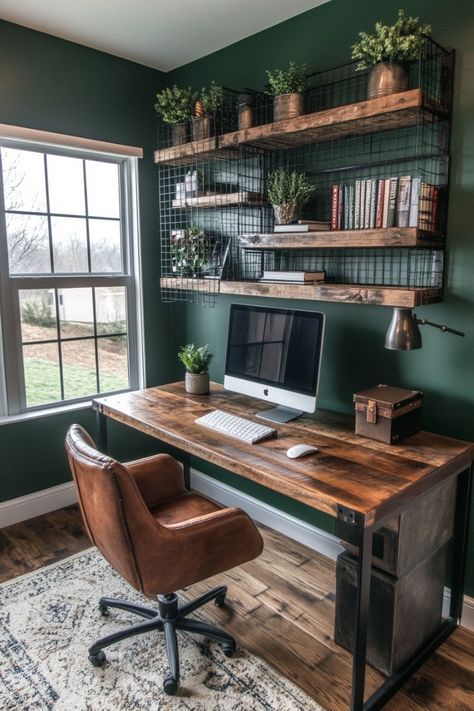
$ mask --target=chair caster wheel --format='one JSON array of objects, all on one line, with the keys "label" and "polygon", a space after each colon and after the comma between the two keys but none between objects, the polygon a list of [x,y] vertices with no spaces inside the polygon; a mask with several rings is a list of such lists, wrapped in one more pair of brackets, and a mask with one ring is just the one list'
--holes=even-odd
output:
[{"label": "chair caster wheel", "polygon": [[216,606],[220,608],[224,608],[225,606],[225,601],[226,595],[225,594],[218,596],[214,601]]},{"label": "chair caster wheel", "polygon": [[235,642],[232,644],[226,644],[222,646],[222,649],[226,657],[230,657],[229,658],[233,656],[236,650],[236,646]]},{"label": "chair caster wheel", "polygon": [[106,660],[106,656],[103,650],[99,650],[96,654],[90,654],[89,656],[89,660],[93,666],[97,667],[101,667],[104,663]]},{"label": "chair caster wheel", "polygon": [[164,692],[168,695],[173,695],[176,693],[178,686],[177,680],[174,677],[170,676],[166,676],[164,679],[163,684],[163,688]]},{"label": "chair caster wheel", "polygon": [[99,608],[100,614],[104,617],[105,617],[109,616],[109,609],[105,605],[99,604]]}]

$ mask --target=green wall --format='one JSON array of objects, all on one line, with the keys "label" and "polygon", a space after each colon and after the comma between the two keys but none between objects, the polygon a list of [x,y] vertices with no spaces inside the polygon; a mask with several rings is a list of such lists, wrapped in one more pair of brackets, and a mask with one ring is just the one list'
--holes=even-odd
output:
[{"label": "green wall", "polygon": [[[156,145],[154,95],[164,84],[164,75],[157,71],[0,20],[0,123],[11,124],[143,147],[145,156],[139,163],[140,209],[144,296],[147,370],[147,384],[169,381],[174,377],[174,365],[168,345],[171,326],[172,308],[159,302],[159,259],[157,183],[153,154]],[[2,460],[0,479],[0,502],[62,483],[71,479],[62,444],[68,425],[73,421],[79,421],[93,430],[94,424],[91,412],[83,411],[51,416],[20,423],[0,425],[0,449]],[[132,456],[153,446],[142,438],[124,434],[116,427],[117,441],[128,444],[127,455]]]},{"label": "green wall", "polygon": [[[426,327],[422,330],[424,346],[421,350],[409,353],[390,352],[383,348],[384,335],[391,318],[391,309],[365,306],[291,301],[285,305],[321,310],[328,316],[320,393],[320,407],[351,413],[353,392],[381,382],[424,391],[423,422],[425,429],[474,441],[474,393],[473,340],[474,266],[472,205],[474,185],[474,3],[470,0],[458,0],[454,5],[442,0],[385,0],[333,0],[326,4],[176,70],[167,75],[170,82],[198,87],[212,80],[234,88],[251,87],[262,89],[265,83],[265,69],[283,66],[291,60],[306,62],[310,71],[328,68],[350,61],[350,47],[357,38],[357,31],[370,29],[378,18],[391,23],[401,5],[410,13],[432,23],[434,37],[441,45],[456,48],[456,68],[448,238],[447,281],[444,304],[417,309],[417,313],[433,321],[447,324],[466,333],[465,339],[447,335]],[[250,299],[221,297],[213,312],[195,305],[176,306],[184,329],[174,347],[185,341],[209,343],[215,354],[211,375],[217,382],[223,379],[225,340],[230,302],[244,302]],[[213,475],[305,519],[331,531],[332,522],[303,507],[220,471],[212,470]],[[471,516],[470,555],[467,591],[474,594],[474,525]],[[282,300],[271,300],[275,306],[286,304]]]}]

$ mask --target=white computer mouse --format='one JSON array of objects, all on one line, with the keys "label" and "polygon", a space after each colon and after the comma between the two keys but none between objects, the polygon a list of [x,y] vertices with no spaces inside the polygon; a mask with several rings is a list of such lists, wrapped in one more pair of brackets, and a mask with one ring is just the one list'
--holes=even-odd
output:
[{"label": "white computer mouse", "polygon": [[319,451],[318,447],[306,444],[297,444],[287,449],[287,456],[292,459],[293,459],[308,455]]}]

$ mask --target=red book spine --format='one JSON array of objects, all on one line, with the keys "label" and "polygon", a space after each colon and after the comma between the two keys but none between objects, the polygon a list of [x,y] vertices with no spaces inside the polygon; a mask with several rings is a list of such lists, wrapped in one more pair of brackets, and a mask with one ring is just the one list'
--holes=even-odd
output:
[{"label": "red book spine", "polygon": [[331,216],[331,230],[339,230],[339,187],[336,183],[332,187]]},{"label": "red book spine", "polygon": [[431,201],[432,199],[431,206],[431,217],[430,226],[432,232],[436,232],[436,224],[438,207],[439,195],[439,188],[436,186],[432,186]]},{"label": "red book spine", "polygon": [[377,201],[376,214],[375,229],[381,229],[383,225],[384,196],[385,182],[382,178],[378,183]]}]

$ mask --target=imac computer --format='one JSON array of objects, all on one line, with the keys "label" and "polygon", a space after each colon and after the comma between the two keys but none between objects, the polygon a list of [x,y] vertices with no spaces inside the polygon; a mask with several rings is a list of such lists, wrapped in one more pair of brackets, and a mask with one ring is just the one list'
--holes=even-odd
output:
[{"label": "imac computer", "polygon": [[226,357],[224,387],[229,390],[266,400],[278,407],[257,413],[259,417],[277,422],[287,422],[299,416],[304,412],[313,413],[316,407],[325,318],[320,312],[231,304]]}]

